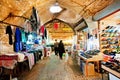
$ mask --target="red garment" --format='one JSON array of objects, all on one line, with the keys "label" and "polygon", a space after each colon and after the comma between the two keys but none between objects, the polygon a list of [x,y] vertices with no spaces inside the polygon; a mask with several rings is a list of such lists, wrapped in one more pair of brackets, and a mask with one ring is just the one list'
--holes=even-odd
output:
[{"label": "red garment", "polygon": [[16,55],[0,55],[0,67],[3,67],[8,69],[12,69],[16,66],[14,65],[17,64],[18,56]]},{"label": "red garment", "polygon": [[43,24],[43,27],[42,25],[39,31],[41,35],[44,35],[45,28]]},{"label": "red garment", "polygon": [[3,67],[9,69],[13,69],[17,63],[17,61],[15,60],[0,60],[0,67]]}]

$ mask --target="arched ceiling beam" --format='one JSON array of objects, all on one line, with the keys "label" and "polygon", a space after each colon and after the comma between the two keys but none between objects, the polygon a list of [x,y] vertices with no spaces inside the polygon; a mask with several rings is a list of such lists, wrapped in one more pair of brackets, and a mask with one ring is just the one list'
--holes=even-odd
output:
[{"label": "arched ceiling beam", "polygon": [[46,25],[55,21],[55,20],[59,22],[60,22],[67,24],[73,31],[75,35],[75,30],[74,29],[70,24],[63,21],[59,19],[55,19],[57,18],[53,19],[45,23],[44,25]]}]

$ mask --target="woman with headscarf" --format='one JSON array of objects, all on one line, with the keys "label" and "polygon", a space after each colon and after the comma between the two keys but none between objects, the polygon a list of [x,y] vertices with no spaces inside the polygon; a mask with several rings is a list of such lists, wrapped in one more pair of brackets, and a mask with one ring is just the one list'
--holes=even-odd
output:
[{"label": "woman with headscarf", "polygon": [[59,56],[61,60],[62,58],[63,53],[65,53],[65,50],[64,45],[61,39],[58,45],[59,52]]}]

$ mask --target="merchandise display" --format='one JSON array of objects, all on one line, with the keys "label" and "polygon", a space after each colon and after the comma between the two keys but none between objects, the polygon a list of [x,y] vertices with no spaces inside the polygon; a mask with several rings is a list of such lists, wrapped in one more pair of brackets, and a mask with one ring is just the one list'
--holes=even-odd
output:
[{"label": "merchandise display", "polygon": [[[71,79],[78,80],[120,80],[120,5],[120,0],[58,0],[4,0],[0,0],[0,40],[0,80],[50,80],[73,80]],[[51,12],[51,7],[61,7],[62,9],[56,13],[57,8]]]},{"label": "merchandise display", "polygon": [[109,61],[101,63],[107,67],[109,67],[111,69],[116,71],[120,73],[120,62],[117,60],[113,58],[112,57]]},{"label": "merchandise display", "polygon": [[91,58],[95,55],[99,55],[97,54],[101,51],[97,50],[87,50],[89,51],[81,52],[80,51],[80,55],[88,59],[89,58]]},{"label": "merchandise display", "polygon": [[[102,51],[104,58],[103,56],[103,61],[101,65],[102,65],[102,69],[108,72],[109,73],[113,74],[115,76],[119,77],[120,69],[120,58],[115,58],[119,56],[116,54],[120,54],[120,37],[119,39],[120,35],[120,30],[119,32],[120,27],[118,26],[107,26],[106,28],[102,30],[102,33],[100,37],[101,37],[100,41],[101,39],[101,53]],[[111,77],[110,75],[109,77]]]},{"label": "merchandise display", "polygon": [[89,50],[85,52],[86,54],[93,55],[97,55],[100,51],[101,50]]},{"label": "merchandise display", "polygon": [[120,46],[120,41],[118,37],[120,36],[118,29],[119,31],[119,27],[111,26],[107,26],[103,31],[102,29],[101,40],[101,50],[104,54],[111,53],[116,53],[114,52],[119,53],[119,46],[120,48],[119,44]]},{"label": "merchandise display", "polygon": [[[94,73],[95,72],[95,69],[97,72],[100,72],[100,64],[99,63],[102,59],[100,55],[101,54],[99,50],[89,50],[84,52],[83,51],[80,51],[79,53],[80,55],[79,55],[79,58],[80,58],[80,70],[81,70],[81,72],[83,72],[84,75],[96,75]],[[91,70],[91,74],[89,74],[89,71]],[[84,67],[86,66],[85,70],[84,70]],[[84,65],[86,65],[84,66]],[[95,67],[94,67],[95,66]]]}]

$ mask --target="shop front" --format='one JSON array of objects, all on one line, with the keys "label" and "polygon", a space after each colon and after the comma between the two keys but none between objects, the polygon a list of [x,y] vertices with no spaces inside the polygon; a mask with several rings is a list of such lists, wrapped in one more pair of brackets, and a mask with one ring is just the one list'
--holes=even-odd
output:
[{"label": "shop front", "polygon": [[[42,43],[45,38],[46,38],[44,34],[45,34],[45,30],[42,29],[42,32],[41,29],[43,27],[38,28],[38,26],[41,26],[38,21],[36,25],[34,25],[34,23],[29,20],[25,20],[21,27],[20,27],[16,25],[8,25],[7,23],[4,25],[3,26],[1,22],[0,28],[1,32],[0,30],[0,80],[10,80],[14,77],[18,77],[21,73],[26,71],[27,70],[31,70],[36,63],[43,58],[44,54],[44,50],[46,43]],[[37,31],[39,28],[39,33],[38,35]],[[33,16],[32,14],[32,18],[34,18]],[[41,36],[40,34],[41,32],[42,34]],[[34,7],[33,9],[35,9]]]},{"label": "shop front", "polygon": [[120,78],[120,10],[118,10],[108,16],[100,20],[99,21],[100,37],[100,49],[103,54],[104,58],[103,56],[103,61],[101,65],[102,69],[106,72],[108,72],[108,79],[111,80],[119,80]]}]

